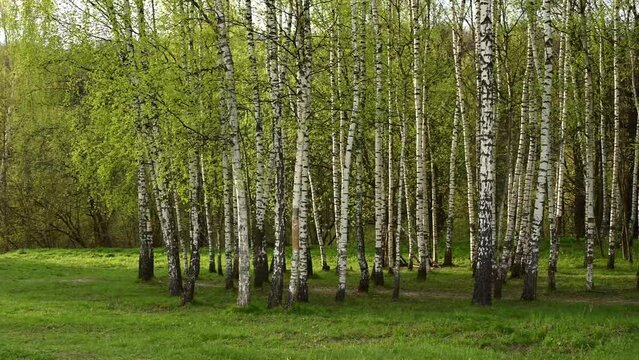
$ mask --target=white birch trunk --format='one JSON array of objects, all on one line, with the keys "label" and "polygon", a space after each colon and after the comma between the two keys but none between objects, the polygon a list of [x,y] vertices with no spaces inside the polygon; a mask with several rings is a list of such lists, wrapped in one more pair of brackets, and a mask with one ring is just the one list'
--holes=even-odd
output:
[{"label": "white birch trunk", "polygon": [[595,180],[595,128],[593,118],[592,68],[589,48],[590,44],[588,37],[584,30],[588,24],[587,16],[588,10],[585,4],[580,4],[582,32],[582,40],[585,51],[584,94],[585,110],[584,115],[586,143],[586,172],[585,177],[586,207],[585,211],[586,239],[586,289],[591,291],[594,287],[593,275],[594,276],[593,262],[594,258],[594,245],[596,232],[594,208]]},{"label": "white birch trunk", "polygon": [[273,146],[275,169],[275,217],[274,221],[275,239],[275,245],[273,253],[273,273],[271,279],[271,288],[268,301],[268,307],[273,308],[280,305],[282,301],[285,253],[285,232],[284,173],[283,140],[281,125],[282,117],[282,80],[279,59],[279,50],[280,42],[277,23],[278,12],[274,0],[266,0],[268,40],[267,47],[267,61],[270,89],[270,103],[273,114]]},{"label": "white birch trunk", "polygon": [[209,201],[207,188],[206,183],[206,173],[204,168],[204,164],[203,157],[200,157],[200,162],[199,166],[200,176],[202,180],[203,192],[203,202],[205,221],[204,221],[207,245],[208,245],[209,265],[209,272],[214,273],[216,272],[215,257],[213,239],[213,225],[211,219],[211,214]]},{"label": "white birch trunk", "polygon": [[423,123],[422,94],[421,77],[420,44],[421,20],[419,16],[420,7],[419,0],[411,0],[411,7],[412,45],[412,54],[413,64],[412,68],[413,88],[416,130],[416,136],[415,140],[416,148],[416,219],[416,236],[420,261],[418,273],[418,279],[426,279],[429,263],[428,249],[424,232],[425,213],[424,204],[424,184],[425,176],[423,156],[423,142],[422,138],[424,134]]},{"label": "white birch trunk", "polygon": [[477,254],[473,298],[473,304],[490,305],[491,301],[493,270],[493,258],[494,246],[492,237],[494,189],[494,131],[493,127],[494,115],[493,109],[494,103],[492,87],[493,73],[493,44],[492,13],[492,4],[490,0],[479,0],[479,28],[480,50],[479,54],[480,64],[480,84],[481,114],[479,123],[480,133],[480,153],[479,164],[480,168],[479,189],[479,214]]},{"label": "white birch trunk", "polygon": [[317,209],[316,204],[314,187],[311,175],[310,167],[309,165],[308,177],[308,181],[311,199],[312,212],[316,234],[317,239],[320,253],[320,257],[322,266],[322,271],[329,271],[330,267],[328,266],[326,256],[326,252],[321,224],[319,215]]},{"label": "white birch trunk", "polygon": [[[633,101],[637,118],[636,132],[634,142],[634,158],[633,175],[632,202],[631,200],[632,212],[634,215],[631,220],[630,230],[628,232],[629,239],[628,244],[628,258],[631,262],[633,259],[633,253],[631,250],[633,245],[636,225],[637,225],[638,201],[637,189],[639,185],[639,97],[637,93],[635,77],[635,55],[631,52],[629,57],[631,61],[631,82],[633,98]],[[638,277],[637,287],[639,288],[639,275]]]},{"label": "white birch trunk", "polygon": [[349,190],[352,150],[356,128],[360,116],[361,98],[361,80],[360,76],[362,61],[360,58],[358,37],[359,33],[358,24],[358,19],[359,13],[356,0],[351,0],[351,26],[353,54],[354,61],[353,76],[353,105],[344,155],[344,162],[342,172],[341,199],[340,200],[340,237],[338,245],[338,290],[336,296],[336,301],[343,301],[345,296],[346,286],[347,252],[348,232],[348,214]]},{"label": "white birch trunk", "polygon": [[146,180],[146,166],[144,158],[141,157],[138,164],[138,177],[137,181],[138,199],[138,234],[140,242],[140,252],[139,261],[138,278],[143,281],[150,281],[154,276],[154,257],[153,248],[152,229],[148,194]]},{"label": "white birch trunk", "polygon": [[[561,89],[559,102],[560,108],[560,127],[559,152],[556,166],[557,170],[556,192],[555,197],[555,212],[552,220],[554,224],[551,233],[549,256],[548,275],[548,287],[551,291],[556,289],[556,275],[559,252],[559,227],[563,213],[563,194],[564,172],[565,144],[565,138],[566,118],[568,114],[567,103],[567,98],[569,67],[568,64],[569,59],[568,54],[568,38],[566,34],[562,32],[560,50],[561,73]],[[563,7],[564,15],[563,24],[565,29],[568,21],[569,0],[564,0]]]},{"label": "white birch trunk", "polygon": [[255,145],[256,149],[255,158],[255,177],[256,181],[255,192],[255,235],[253,241],[255,284],[256,287],[261,287],[264,281],[268,280],[268,262],[266,252],[264,222],[266,207],[266,200],[264,192],[265,182],[263,132],[263,124],[262,117],[259,80],[256,56],[255,52],[254,33],[252,14],[252,0],[245,0],[244,16],[245,24],[247,28],[247,36],[248,54],[251,71],[251,79],[253,110],[255,125]]},{"label": "white birch trunk", "polygon": [[222,149],[223,196],[224,228],[225,250],[225,273],[225,288],[228,290],[234,288],[233,271],[233,238],[232,234],[233,214],[233,208],[231,203],[232,195],[232,188],[229,165],[228,164],[228,149]]},{"label": "white birch trunk", "polygon": [[228,110],[231,137],[231,147],[233,175],[233,181],[235,188],[237,208],[239,209],[238,226],[239,272],[239,277],[237,305],[241,307],[247,306],[249,302],[249,273],[250,267],[249,258],[248,235],[248,221],[246,211],[246,197],[244,187],[245,183],[244,178],[244,169],[240,149],[240,139],[237,103],[237,95],[235,87],[235,71],[229,43],[227,26],[222,3],[222,0],[215,0],[214,4],[214,8],[218,33],[218,45],[220,48],[224,69],[224,82],[226,94],[226,103]]},{"label": "white birch trunk", "polygon": [[546,198],[547,183],[548,177],[550,145],[549,141],[550,133],[550,121],[552,89],[553,67],[553,46],[550,0],[543,0],[542,14],[544,33],[545,54],[542,105],[541,115],[542,119],[540,140],[541,144],[539,166],[536,194],[533,217],[532,232],[530,240],[530,255],[527,259],[527,266],[524,279],[524,289],[522,295],[522,299],[527,300],[532,300],[536,299],[539,252],[539,244],[542,234],[544,205]]},{"label": "white birch trunk", "polygon": [[396,203],[397,209],[397,221],[395,231],[395,257],[394,278],[394,285],[392,299],[397,300],[399,299],[400,285],[400,271],[401,253],[400,249],[402,228],[402,199],[404,196],[405,162],[406,126],[405,118],[402,118],[401,135],[400,160],[400,175],[398,178],[398,183],[399,183]]},{"label": "white birch trunk", "polygon": [[384,199],[383,179],[382,126],[383,122],[382,118],[383,114],[382,105],[382,62],[381,58],[382,52],[381,29],[378,17],[378,0],[372,0],[371,2],[375,44],[375,253],[372,276],[375,285],[383,285],[382,252],[383,235]]},{"label": "white birch trunk", "polygon": [[451,150],[449,161],[449,173],[448,196],[446,227],[446,238],[444,259],[443,266],[453,266],[452,246],[454,229],[455,207],[456,174],[456,155],[458,143],[460,110],[458,102],[456,101],[453,123],[452,137],[451,142]]},{"label": "white birch trunk", "polygon": [[619,175],[620,147],[619,143],[620,139],[620,97],[618,59],[618,34],[619,0],[613,0],[613,73],[614,93],[613,102],[614,134],[613,156],[612,173],[610,215],[610,227],[608,237],[608,258],[607,269],[614,269],[615,265],[615,261],[616,249],[619,243],[618,238],[620,234],[620,228],[619,210],[620,202]]}]

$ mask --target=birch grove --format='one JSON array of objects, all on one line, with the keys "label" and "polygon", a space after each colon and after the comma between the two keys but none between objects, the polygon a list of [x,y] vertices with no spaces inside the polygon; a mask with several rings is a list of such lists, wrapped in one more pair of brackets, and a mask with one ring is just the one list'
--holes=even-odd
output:
[{"label": "birch grove", "polygon": [[[418,285],[426,293],[452,271],[473,271],[472,304],[491,305],[494,298],[536,300],[541,282],[551,291],[566,287],[570,265],[564,251],[578,250],[585,268],[578,276],[585,290],[597,290],[598,276],[622,278],[636,255],[633,242],[639,223],[639,144],[637,63],[638,8],[634,2],[587,0],[505,2],[486,0],[439,2],[431,0],[239,1],[205,0],[80,0],[77,7],[62,6],[60,1],[35,0],[0,4],[0,147],[0,249],[9,250],[36,247],[136,247],[138,280],[153,284],[158,277],[183,304],[195,303],[214,276],[242,308],[267,298],[267,308],[297,308],[336,285],[335,301],[348,303],[356,281],[361,296],[413,297],[405,288]],[[208,261],[208,271],[200,272],[201,261]]]}]

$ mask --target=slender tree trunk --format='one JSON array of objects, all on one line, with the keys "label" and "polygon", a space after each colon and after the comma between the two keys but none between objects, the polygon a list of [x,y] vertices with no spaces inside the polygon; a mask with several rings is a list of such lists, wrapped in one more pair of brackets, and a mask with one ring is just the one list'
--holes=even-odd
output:
[{"label": "slender tree trunk", "polygon": [[530,255],[527,259],[527,266],[524,279],[524,289],[522,295],[522,299],[527,300],[532,300],[536,299],[539,252],[539,243],[542,236],[542,225],[548,178],[547,174],[549,166],[550,140],[550,121],[552,89],[553,67],[553,50],[552,27],[550,11],[550,0],[544,0],[542,6],[545,52],[545,67],[543,83],[542,108],[542,117],[540,141],[541,145],[536,195],[533,218],[532,231],[530,242]]},{"label": "slender tree trunk", "polygon": [[473,303],[481,305],[491,305],[494,243],[492,238],[494,189],[494,146],[493,111],[494,101],[492,96],[493,60],[492,2],[488,0],[479,0],[480,24],[479,30],[480,48],[480,76],[481,80],[480,97],[481,101],[480,132],[480,155],[479,162],[480,168],[479,191],[479,217],[477,254],[473,298]]},{"label": "slender tree trunk", "polygon": [[[335,52],[334,45],[331,46],[330,53],[330,77],[331,89],[330,106],[332,129],[331,135],[332,155],[332,198],[335,238],[340,239],[339,233],[340,215],[339,216],[340,204],[340,190],[341,172],[340,168],[341,160],[341,137],[338,139],[341,134],[341,123],[337,123],[340,116],[336,116],[335,112],[338,111],[341,115],[341,109],[336,109],[336,105],[337,99],[335,99],[337,90],[336,76],[339,78],[339,72],[336,74],[335,63]],[[340,127],[340,133],[336,132],[335,127]],[[332,42],[337,43],[337,39],[332,38]]]},{"label": "slender tree trunk", "polygon": [[[637,121],[634,145],[634,158],[632,200],[631,202],[633,211],[635,215],[634,219],[631,223],[631,227],[628,235],[630,239],[628,242],[628,258],[631,263],[633,260],[633,254],[632,250],[636,224],[637,224],[638,200],[637,188],[639,185],[639,113],[639,97],[637,93],[635,75],[635,56],[632,50],[630,54],[631,66],[631,82],[634,106],[637,117]],[[639,286],[639,278],[638,280],[638,288]]]},{"label": "slender tree trunk", "polygon": [[235,84],[235,72],[233,60],[229,44],[227,25],[223,9],[222,0],[215,0],[214,4],[214,8],[218,33],[217,38],[221,53],[224,67],[224,84],[226,92],[226,104],[228,109],[231,139],[233,178],[235,189],[237,206],[239,210],[238,225],[239,271],[239,277],[237,305],[241,307],[247,306],[249,302],[249,272],[248,223],[247,215],[245,211],[246,207],[246,198],[244,186],[245,182],[243,178],[244,171],[240,149],[240,135]]},{"label": "slender tree trunk", "polygon": [[418,272],[418,279],[425,280],[428,272],[429,264],[428,248],[426,243],[424,227],[425,218],[424,189],[425,173],[423,157],[423,142],[422,138],[424,134],[423,123],[423,119],[422,98],[420,49],[421,19],[419,15],[420,9],[419,0],[412,0],[411,9],[412,43],[412,51],[413,65],[412,69],[414,102],[416,129],[416,222],[416,235],[420,262]]},{"label": "slender tree trunk", "polygon": [[140,250],[139,261],[138,278],[143,281],[149,281],[153,279],[154,275],[154,260],[153,245],[151,221],[149,203],[146,180],[146,166],[144,158],[141,157],[138,164],[138,177],[137,181],[138,193],[138,234],[140,241]]},{"label": "slender tree trunk", "polygon": [[[306,31],[309,29],[306,24],[310,21],[308,5],[308,1],[299,0],[295,2],[297,16],[296,17],[297,22],[296,37],[297,58],[298,64],[297,107],[298,128],[297,135],[297,148],[293,188],[292,213],[291,219],[292,227],[291,247],[292,247],[291,273],[287,303],[287,307],[291,306],[303,293],[299,292],[302,284],[302,278],[306,269],[306,231],[305,186],[308,167],[306,159],[307,145],[307,134],[308,118],[310,114],[310,90],[309,78],[310,72],[307,54],[308,49],[306,45],[307,37]],[[306,288],[306,299],[309,297]]]},{"label": "slender tree trunk", "polygon": [[228,290],[234,288],[233,263],[233,233],[232,229],[233,219],[233,207],[231,203],[232,193],[232,186],[228,163],[228,153],[226,149],[222,149],[222,160],[223,184],[224,221],[225,255],[226,271],[225,278],[225,288]]},{"label": "slender tree trunk", "polygon": [[[631,219],[628,232],[628,237],[630,238],[629,245],[631,245],[636,233],[638,206],[638,195],[637,190],[639,186],[639,119],[635,129],[635,136],[633,144],[634,151],[634,155],[632,179]],[[637,98],[637,93],[634,76],[634,58],[631,52],[630,57],[632,63],[631,78],[633,98],[636,113],[639,114],[639,101]],[[632,251],[628,251],[629,258],[632,259]]]},{"label": "slender tree trunk", "polygon": [[273,150],[275,154],[275,219],[274,224],[275,232],[274,263],[271,281],[271,288],[268,301],[268,307],[273,308],[281,305],[282,300],[285,253],[285,215],[284,172],[283,139],[281,126],[282,116],[282,80],[279,61],[279,49],[280,43],[277,22],[277,12],[274,0],[266,0],[268,41],[267,50],[267,63],[270,87],[270,103],[273,113]]},{"label": "slender tree trunk", "polygon": [[378,15],[378,0],[371,0],[372,14],[372,19],[374,28],[375,48],[375,253],[372,276],[375,285],[383,285],[382,252],[384,207],[383,173],[382,128],[383,121],[382,120],[383,113],[382,106],[382,62],[381,57],[382,51],[381,30]]},{"label": "slender tree trunk", "polygon": [[204,168],[204,162],[201,156],[199,166],[200,176],[202,180],[203,201],[204,213],[205,219],[204,224],[206,228],[206,239],[208,247],[209,257],[209,272],[216,273],[215,256],[213,240],[213,232],[208,194],[206,183],[206,174]]},{"label": "slender tree trunk", "polygon": [[319,246],[320,256],[322,267],[322,271],[329,271],[330,269],[327,263],[325,246],[324,241],[320,219],[317,209],[316,205],[314,188],[311,175],[310,167],[309,166],[308,177],[308,181],[311,199],[311,203],[314,223],[315,227],[318,244]]},{"label": "slender tree trunk", "polygon": [[584,113],[585,120],[586,152],[586,171],[585,182],[586,202],[585,213],[586,235],[586,289],[591,291],[594,287],[593,275],[594,245],[596,233],[594,206],[594,189],[595,167],[595,136],[593,116],[592,72],[591,65],[591,60],[589,48],[590,44],[586,30],[588,24],[587,15],[588,11],[586,3],[586,0],[581,0],[580,6],[583,48],[585,52],[584,91],[585,112]]},{"label": "slender tree trunk", "polygon": [[[562,72],[561,79],[561,90],[559,103],[561,108],[560,113],[560,131],[559,154],[556,166],[557,170],[556,203],[554,217],[553,221],[554,225],[551,232],[551,237],[549,254],[548,277],[548,287],[551,291],[556,289],[556,276],[559,251],[559,229],[563,213],[563,195],[564,173],[565,143],[565,137],[566,119],[568,114],[567,101],[568,80],[569,66],[568,48],[569,44],[567,35],[562,33],[561,38],[560,59],[562,67],[560,68]],[[568,22],[569,0],[563,0],[564,16],[563,23],[565,29]]]},{"label": "slender tree trunk", "polygon": [[179,208],[180,200],[178,197],[177,192],[174,188],[175,188],[175,183],[172,189],[169,190],[171,194],[174,212],[174,219],[176,228],[175,235],[177,243],[181,249],[182,253],[182,258],[184,270],[186,272],[188,268],[189,264],[188,265],[189,260],[188,259],[189,245],[186,243],[182,233],[183,232],[181,223],[180,206]]},{"label": "slender tree trunk", "polygon": [[606,146],[606,128],[605,123],[606,113],[604,107],[604,88],[603,84],[604,70],[603,56],[604,46],[603,37],[600,33],[599,40],[599,73],[598,82],[600,95],[599,100],[600,119],[599,120],[599,148],[601,156],[600,168],[601,174],[600,178],[602,191],[602,212],[600,228],[601,238],[606,231],[607,230],[611,230],[609,226],[611,219],[610,217],[612,209],[609,200],[613,193],[608,191],[608,160]]},{"label": "slender tree trunk", "polygon": [[[141,126],[149,128],[144,132],[150,164],[149,168],[158,216],[167,255],[169,292],[174,296],[182,295],[182,276],[180,268],[179,248],[175,239],[175,230],[171,212],[170,193],[167,180],[159,176],[169,173],[163,150],[160,144],[160,131],[155,116],[157,116],[153,103],[149,104],[143,95],[139,94],[135,101],[138,115],[142,120]],[[149,70],[148,61],[146,23],[143,0],[135,0],[138,23],[139,51],[138,62],[139,70],[144,76]],[[130,5],[128,1],[124,1],[123,6],[127,36],[129,40],[128,45],[129,54],[134,58],[132,42],[133,36]],[[150,107],[152,113],[151,118],[146,117],[141,110],[146,107]],[[140,79],[136,77],[132,81],[140,87],[148,86]]]},{"label": "slender tree trunk", "polygon": [[443,266],[453,266],[452,255],[452,247],[455,213],[454,215],[455,208],[454,203],[456,184],[456,153],[457,149],[459,120],[460,114],[459,104],[456,103],[454,115],[451,145],[451,152],[449,162],[449,174],[448,197],[448,203],[446,225],[446,237],[445,252]]},{"label": "slender tree trunk", "polygon": [[266,200],[264,194],[264,188],[265,176],[263,156],[264,152],[263,139],[263,128],[258,70],[255,52],[254,33],[252,18],[252,0],[245,0],[244,18],[247,29],[247,35],[248,53],[251,70],[251,77],[253,110],[255,122],[255,144],[256,148],[255,159],[256,172],[255,175],[256,180],[255,197],[255,234],[253,240],[253,257],[255,277],[254,281],[256,287],[261,287],[264,282],[268,279],[268,261],[266,251],[264,221],[266,206]]},{"label": "slender tree trunk", "polygon": [[[308,131],[305,134],[302,168],[303,167],[300,201],[300,231],[299,244],[300,249],[298,262],[299,270],[299,287],[297,300],[303,302],[308,302],[308,279],[309,269],[308,265],[309,261],[310,251],[308,239],[308,213],[307,209],[308,187],[308,175],[309,171],[308,164]],[[306,98],[310,100],[310,95]]]},{"label": "slender tree trunk", "polygon": [[[393,59],[392,54],[393,34],[392,30],[393,20],[393,4],[389,0],[387,10],[388,14],[387,19],[387,29],[388,37],[386,45],[387,51],[387,67],[388,71],[387,78],[387,151],[387,190],[388,192],[386,201],[384,201],[385,207],[385,219],[386,223],[385,242],[384,257],[382,263],[387,265],[390,273],[393,252],[392,245],[394,237],[393,226],[394,207],[393,204],[393,159],[393,117],[398,115],[398,111],[393,112],[393,102],[397,108],[397,91],[393,92],[393,73],[392,69]],[[383,285],[383,277],[380,277],[380,285]],[[397,17],[399,22],[400,14],[398,11]]]},{"label": "slender tree trunk", "polygon": [[147,141],[151,146],[150,153],[154,155],[150,156],[151,162],[150,171],[156,202],[157,212],[159,216],[160,224],[167,254],[169,282],[169,291],[171,295],[178,296],[182,294],[182,276],[180,268],[179,250],[174,233],[175,232],[168,192],[167,182],[157,176],[159,169],[158,163],[156,159],[159,158],[160,151],[153,139],[155,136]]},{"label": "slender tree trunk", "polygon": [[522,104],[525,98],[525,105],[522,106],[522,117],[526,116],[528,124],[527,128],[528,134],[528,146],[525,176],[521,178],[523,186],[523,192],[518,204],[517,219],[518,225],[516,226],[517,236],[517,240],[516,249],[511,267],[511,278],[519,278],[526,263],[526,257],[528,253],[528,246],[530,238],[530,220],[531,196],[534,176],[536,152],[537,143],[536,142],[537,117],[536,98],[534,95],[534,64],[534,43],[532,22],[530,22],[528,28],[528,40],[527,67],[524,90],[522,93]]},{"label": "slender tree trunk", "polygon": [[[495,297],[500,299],[502,286],[506,279],[507,272],[511,265],[511,250],[513,245],[517,245],[519,237],[517,225],[518,221],[521,217],[521,211],[517,211],[522,208],[523,187],[521,185],[525,181],[522,176],[522,172],[524,161],[524,156],[526,149],[526,131],[528,120],[528,93],[529,75],[532,70],[532,63],[529,50],[527,65],[524,75],[522,95],[519,138],[511,189],[511,194],[508,201],[508,216],[502,256],[495,286]],[[512,264],[513,268],[518,262],[515,260]]]},{"label": "slender tree trunk", "polygon": [[190,260],[186,272],[186,278],[182,300],[182,304],[187,304],[192,302],[194,298],[195,286],[196,280],[198,276],[200,264],[200,255],[199,250],[202,239],[203,231],[200,227],[201,225],[201,197],[202,193],[200,173],[199,169],[200,165],[200,157],[199,153],[196,149],[189,164],[189,184],[190,222],[191,243],[190,246]]},{"label": "slender tree trunk", "polygon": [[[412,233],[413,223],[411,207],[411,195],[409,192],[408,177],[407,179],[406,169],[402,170],[400,169],[401,175],[403,179],[404,187],[404,197],[406,209],[407,221],[406,232],[408,240],[408,270],[413,271],[413,258],[415,258],[414,251],[414,243]],[[406,115],[404,110],[401,116],[404,123]]]},{"label": "slender tree trunk", "polygon": [[402,199],[405,187],[404,188],[405,172],[405,164],[406,124],[405,117],[402,117],[401,134],[400,161],[400,175],[398,178],[399,188],[397,196],[397,222],[395,236],[395,253],[394,284],[393,293],[392,297],[394,301],[399,299],[400,285],[400,270],[401,254],[400,247],[402,227]]},{"label": "slender tree trunk", "polygon": [[346,286],[347,251],[348,231],[348,213],[349,191],[350,176],[352,151],[356,127],[360,117],[361,97],[361,73],[363,60],[360,58],[359,49],[360,45],[358,40],[359,36],[359,13],[356,0],[351,0],[351,11],[352,55],[354,59],[353,78],[353,105],[344,155],[344,162],[342,174],[340,221],[340,237],[338,247],[338,290],[336,296],[336,301],[343,301],[345,296]]},{"label": "slender tree trunk", "polygon": [[[469,230],[470,256],[471,263],[474,268],[474,262],[476,251],[477,226],[476,221],[476,205],[475,198],[476,190],[475,173],[472,156],[473,152],[472,147],[472,141],[473,139],[470,128],[470,121],[466,114],[466,109],[463,92],[462,65],[460,39],[463,26],[463,17],[459,16],[456,11],[456,1],[453,4],[453,20],[455,24],[453,51],[455,67],[456,99],[460,109],[460,121],[462,125],[462,132],[464,144],[464,160],[466,173],[467,193],[468,224]],[[463,6],[460,12],[464,13]]]},{"label": "slender tree trunk", "polygon": [[613,167],[612,171],[610,215],[610,226],[608,240],[608,258],[607,269],[614,269],[616,249],[619,243],[618,238],[620,234],[620,227],[619,210],[621,198],[620,197],[619,181],[620,139],[620,97],[618,59],[618,34],[619,0],[613,0],[613,77],[614,89],[613,106],[614,128]]},{"label": "slender tree trunk", "polygon": [[362,163],[362,158],[361,151],[358,151],[356,156],[357,170],[357,181],[356,190],[357,194],[355,214],[356,232],[358,255],[358,261],[360,269],[360,280],[358,288],[358,292],[368,292],[369,286],[369,271],[365,253],[364,225],[362,218],[362,207],[363,199],[361,174],[363,170]]},{"label": "slender tree trunk", "polygon": [[430,169],[430,188],[431,192],[430,201],[431,206],[430,209],[430,215],[432,231],[431,233],[432,247],[431,258],[433,262],[437,262],[437,256],[438,234],[439,233],[437,221],[437,196],[436,175],[436,171],[431,142],[431,135],[429,121],[427,121],[426,126],[428,142],[428,146]]}]

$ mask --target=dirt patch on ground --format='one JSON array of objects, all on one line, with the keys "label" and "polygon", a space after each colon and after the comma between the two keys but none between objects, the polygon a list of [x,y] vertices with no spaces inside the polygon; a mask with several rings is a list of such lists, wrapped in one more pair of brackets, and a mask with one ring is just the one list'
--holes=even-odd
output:
[{"label": "dirt patch on ground", "polygon": [[91,278],[78,278],[76,279],[69,279],[61,280],[61,282],[76,283],[93,283],[97,281],[97,279]]}]

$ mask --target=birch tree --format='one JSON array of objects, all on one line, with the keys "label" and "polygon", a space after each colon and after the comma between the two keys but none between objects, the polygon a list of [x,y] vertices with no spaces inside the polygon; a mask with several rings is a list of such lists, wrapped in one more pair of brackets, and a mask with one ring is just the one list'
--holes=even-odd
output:
[{"label": "birch tree", "polygon": [[235,86],[235,69],[229,43],[227,26],[223,8],[222,0],[215,0],[214,5],[218,35],[218,44],[222,58],[224,73],[225,96],[228,115],[231,146],[231,161],[233,172],[233,182],[235,189],[235,200],[238,210],[239,279],[237,305],[241,307],[247,306],[249,302],[249,272],[248,221],[246,211],[246,202],[244,174],[244,170],[240,147],[240,139],[237,103],[237,94]]},{"label": "birch tree", "polygon": [[473,303],[480,305],[491,305],[493,259],[494,245],[492,237],[492,230],[494,179],[494,149],[493,108],[494,102],[492,97],[493,59],[492,2],[488,0],[479,0],[479,36],[480,44],[479,48],[480,72],[481,83],[480,92],[481,105],[480,126],[480,153],[479,164],[480,168],[479,191],[479,205],[478,248],[474,282]]},{"label": "birch tree", "polygon": [[142,157],[139,162],[138,169],[137,187],[138,191],[138,234],[140,241],[140,248],[138,278],[144,281],[150,281],[154,276],[154,260],[151,218],[149,204],[149,198],[147,189],[146,170],[146,165]]},{"label": "birch tree", "polygon": [[[170,195],[167,176],[169,172],[167,167],[168,163],[164,156],[164,151],[160,144],[160,131],[154,104],[150,104],[143,95],[139,95],[135,101],[138,105],[139,115],[145,117],[143,123],[147,128],[145,132],[145,141],[148,149],[150,164],[150,175],[153,185],[156,206],[167,255],[169,284],[169,291],[171,295],[176,296],[181,295],[183,291],[179,257],[179,248],[176,242],[174,222],[171,212]],[[148,59],[148,43],[144,0],[136,0],[135,4],[137,13],[138,34],[140,51],[137,55],[139,69],[142,75],[148,75],[149,68]],[[123,7],[125,18],[127,37],[133,39],[130,3],[124,0]],[[138,86],[149,86],[136,77],[135,81]],[[152,116],[144,116],[148,113]]]},{"label": "birch tree", "polygon": [[254,32],[252,14],[252,0],[245,0],[244,15],[244,19],[247,30],[247,36],[248,54],[251,71],[251,75],[253,111],[253,115],[255,122],[255,145],[256,149],[255,166],[255,177],[256,181],[255,190],[255,235],[253,238],[253,255],[255,278],[255,287],[261,287],[263,283],[268,277],[268,262],[264,237],[265,233],[264,224],[266,201],[264,194],[265,180],[265,176],[263,156],[264,152],[263,137],[263,127],[259,80],[257,62],[255,51]]},{"label": "birch tree", "polygon": [[200,164],[200,157],[199,152],[195,150],[189,164],[189,184],[190,224],[191,241],[190,246],[190,259],[186,273],[186,280],[184,286],[184,291],[182,299],[183,304],[191,303],[193,301],[195,289],[195,283],[198,276],[200,263],[200,255],[199,251],[203,238],[201,207],[202,185],[199,168]]},{"label": "birch tree", "polygon": [[620,233],[619,224],[619,208],[620,204],[619,173],[620,147],[619,143],[620,139],[620,111],[619,96],[620,98],[618,59],[618,44],[619,0],[613,0],[613,39],[612,43],[613,47],[613,81],[614,87],[613,106],[614,128],[614,136],[611,193],[610,216],[610,227],[608,237],[608,258],[607,269],[614,269],[616,249],[619,243],[618,238]]},{"label": "birch tree", "polygon": [[272,308],[281,305],[282,300],[285,253],[285,232],[284,173],[283,137],[281,125],[283,115],[282,100],[282,69],[279,56],[280,38],[277,22],[278,13],[274,0],[266,0],[267,42],[267,63],[270,88],[270,104],[273,115],[273,148],[275,163],[275,217],[274,222],[275,238],[273,273],[271,279],[271,287],[267,307]]},{"label": "birch tree", "polygon": [[412,47],[412,67],[413,89],[416,130],[416,186],[416,235],[418,247],[420,264],[418,271],[418,279],[425,279],[428,271],[429,263],[428,249],[424,232],[425,213],[424,194],[425,168],[424,170],[423,152],[424,150],[422,137],[424,134],[423,121],[422,96],[420,56],[421,48],[420,43],[421,21],[419,0],[412,0],[411,5]]},{"label": "birch tree", "polygon": [[522,299],[527,300],[532,300],[536,299],[536,293],[538,269],[539,251],[539,244],[542,234],[542,225],[545,199],[546,201],[547,175],[549,164],[550,142],[550,123],[553,71],[553,45],[550,0],[544,0],[542,8],[542,17],[544,32],[545,60],[543,86],[540,141],[541,145],[536,194],[533,217],[532,230],[530,241],[530,255],[527,259],[527,264],[524,280],[524,289],[522,295]]},{"label": "birch tree", "polygon": [[374,28],[375,50],[375,253],[372,276],[375,284],[379,285],[383,284],[382,253],[383,233],[384,201],[383,196],[384,192],[383,179],[383,164],[382,141],[383,123],[382,118],[383,114],[382,105],[382,61],[381,59],[382,51],[381,30],[378,15],[378,0],[371,0],[372,16],[372,20]]},{"label": "birch tree", "polygon": [[[306,0],[299,0],[295,2],[296,20],[295,42],[297,53],[298,70],[297,99],[297,119],[298,123],[297,138],[297,147],[294,178],[291,221],[292,229],[291,246],[292,250],[291,261],[291,277],[289,283],[289,290],[287,302],[287,307],[297,301],[300,282],[300,274],[306,270],[306,255],[305,251],[306,243],[306,182],[308,170],[307,161],[307,153],[308,139],[307,130],[310,113],[310,56],[307,52],[309,48],[307,44],[310,28],[310,3]],[[300,293],[303,298],[308,298],[307,288],[306,294]]]},{"label": "birch tree", "polygon": [[[628,247],[632,249],[635,227],[637,223],[638,201],[637,188],[639,185],[639,113],[639,97],[637,94],[635,75],[635,54],[631,51],[629,55],[631,63],[631,81],[633,102],[636,114],[637,114],[637,123],[634,144],[634,155],[632,199],[631,204],[634,216],[631,220],[630,231],[627,233],[631,240]],[[633,260],[633,255],[632,251],[628,251],[629,260]],[[638,279],[637,285],[639,289],[639,277]]]},{"label": "birch tree", "polygon": [[340,206],[340,236],[338,246],[338,290],[336,296],[336,301],[343,301],[345,296],[346,287],[347,253],[348,231],[348,211],[351,162],[355,131],[360,118],[361,96],[361,81],[362,61],[359,51],[360,46],[358,38],[359,36],[359,21],[358,17],[361,15],[358,9],[358,5],[357,0],[351,0],[350,4],[351,10],[352,55],[354,60],[353,73],[353,101],[350,121],[346,143],[342,175]]},{"label": "birch tree", "polygon": [[[568,37],[565,31],[561,33],[560,55],[561,89],[559,102],[560,106],[560,127],[559,150],[558,158],[556,167],[557,171],[557,179],[555,200],[556,204],[551,235],[549,255],[548,276],[548,286],[551,291],[556,289],[556,275],[559,252],[559,228],[563,214],[563,206],[564,170],[565,148],[565,138],[566,120],[568,113],[567,101],[569,68],[569,55],[568,50],[569,44]],[[563,7],[563,26],[566,30],[568,22],[570,7],[568,0],[564,0]]]},{"label": "birch tree", "polygon": [[584,114],[586,145],[586,179],[585,183],[586,201],[585,221],[586,227],[586,289],[591,291],[594,287],[593,275],[594,247],[596,232],[594,213],[594,189],[595,167],[595,136],[593,120],[592,68],[591,67],[591,57],[589,48],[590,44],[586,30],[588,23],[588,0],[580,0],[580,6],[581,22],[580,20],[581,42],[585,54],[584,89],[584,95],[585,109]]}]

